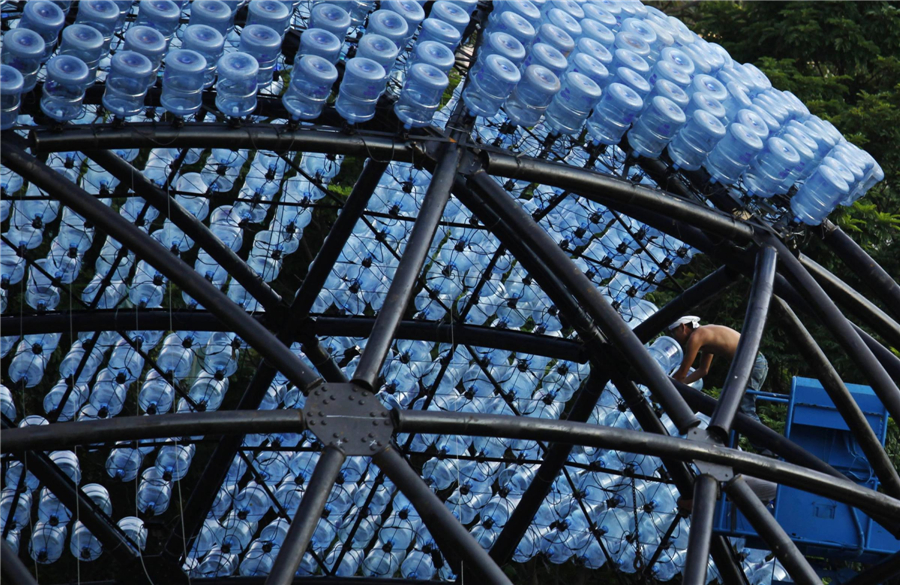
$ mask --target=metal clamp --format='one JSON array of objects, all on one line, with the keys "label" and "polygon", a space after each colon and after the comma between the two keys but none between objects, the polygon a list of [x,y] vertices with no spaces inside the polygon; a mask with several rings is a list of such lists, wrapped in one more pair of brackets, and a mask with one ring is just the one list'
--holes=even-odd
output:
[{"label": "metal clamp", "polygon": [[[727,482],[734,478],[735,474],[732,467],[718,464],[699,461],[694,462],[701,474],[709,475],[720,482]],[[687,432],[687,438],[694,441],[713,444],[720,445],[708,431],[708,429],[696,427]]]},{"label": "metal clamp", "polygon": [[393,424],[388,411],[371,391],[352,383],[328,383],[314,390],[309,396],[303,411],[309,429],[322,443],[336,447],[349,456],[373,455],[387,448],[393,433]]}]

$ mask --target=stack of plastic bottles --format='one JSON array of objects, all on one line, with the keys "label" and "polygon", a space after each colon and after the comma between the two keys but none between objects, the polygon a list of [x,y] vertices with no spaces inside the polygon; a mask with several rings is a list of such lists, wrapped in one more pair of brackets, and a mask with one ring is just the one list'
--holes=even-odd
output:
[{"label": "stack of plastic bottles", "polygon": [[[721,47],[699,38],[676,19],[637,2],[497,1],[481,27],[472,24],[477,1],[437,0],[427,13],[412,0],[343,2],[90,0],[75,3],[30,0],[4,34],[0,74],[0,125],[22,132],[35,125],[241,118],[278,124],[314,123],[328,107],[352,125],[393,113],[407,130],[447,124],[458,105],[477,118],[473,138],[489,146],[620,176],[642,158],[660,158],[677,170],[701,174],[739,198],[765,199],[806,224],[820,223],[836,205],[850,205],[884,176],[876,162],[805,108],[793,94],[776,90],[755,66],[734,62]],[[242,393],[254,364],[247,344],[229,332],[143,330],[139,318],[131,330],[0,336],[4,364],[0,411],[11,424],[26,425],[219,409]],[[292,270],[313,246],[303,232],[329,220],[354,167],[340,156],[229,149],[154,149],[117,151],[245,260],[265,282],[297,287]],[[147,262],[8,169],[0,169],[2,240],[0,244],[1,313],[82,310],[204,310]],[[678,575],[683,564],[690,521],[675,516],[675,489],[663,481],[658,458],[577,447],[515,553],[517,563],[542,555],[553,563],[576,562],[634,572],[638,553],[650,558],[672,521],[679,527],[652,571],[662,582]],[[588,364],[483,347],[400,339],[385,362],[378,397],[388,407],[558,418],[589,376]],[[316,438],[306,434],[248,435],[183,566],[192,577],[268,574],[318,458]],[[416,318],[574,339],[553,303],[529,274],[457,199],[450,198],[413,301]],[[608,298],[632,328],[657,311],[649,295],[695,254],[686,244],[599,204],[553,187],[498,179]],[[332,493],[299,572],[455,580],[415,509],[365,457],[350,457]],[[536,472],[545,446],[522,440],[402,435],[397,443],[424,461],[420,473],[484,547],[491,547]],[[432,176],[412,164],[391,162],[313,306],[313,314],[369,316],[379,312]],[[147,543],[146,520],[178,514],[179,483],[192,468],[198,436],[49,455],[140,549]],[[103,554],[99,540],[18,462],[9,463],[4,480],[0,516],[11,543],[40,563],[55,563],[68,550],[83,562]],[[51,153],[46,163],[186,261],[248,314],[264,308],[183,231],[81,152]],[[593,424],[639,428],[612,384],[590,417]],[[366,339],[325,336],[321,344],[350,377]],[[305,396],[279,373],[259,408],[303,408]],[[745,564],[753,583],[768,583],[780,569],[748,549]],[[663,368],[671,372],[681,362],[678,344],[662,337],[649,347]],[[114,501],[102,486],[124,481],[134,489],[133,505]],[[263,118],[255,114],[261,99],[281,101],[284,119]],[[282,46],[289,31],[302,32],[297,55],[286,61]],[[23,111],[22,95],[37,89],[38,111]],[[102,98],[84,103],[90,86],[102,86]],[[160,105],[149,107],[148,89],[156,86]],[[83,482],[81,468],[102,470]],[[627,177],[655,188],[647,176]],[[79,456],[103,464],[82,467]],[[213,90],[215,111],[202,94]],[[291,350],[308,362],[297,343]]]}]

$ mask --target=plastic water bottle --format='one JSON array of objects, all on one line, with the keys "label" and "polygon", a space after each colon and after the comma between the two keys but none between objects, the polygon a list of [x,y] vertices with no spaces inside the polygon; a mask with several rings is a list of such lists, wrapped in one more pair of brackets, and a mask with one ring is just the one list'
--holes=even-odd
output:
[{"label": "plastic water bottle", "polygon": [[415,63],[408,70],[406,79],[398,101],[394,107],[395,112],[406,128],[417,128],[427,126],[431,121],[440,104],[444,91],[450,83],[446,74],[435,66],[425,63]]},{"label": "plastic water bottle", "polygon": [[734,184],[743,172],[748,168],[751,161],[763,149],[763,143],[758,134],[745,125],[736,122],[729,125],[725,136],[710,153],[703,166],[710,174],[713,182],[718,182],[728,185]]},{"label": "plastic water bottle", "polygon": [[766,141],[764,150],[753,160],[743,179],[748,195],[767,198],[779,193],[786,193],[785,182],[795,170],[800,163],[800,156],[796,149],[783,139],[776,137],[771,137]]},{"label": "plastic water bottle", "polygon": [[738,112],[750,107],[752,103],[744,87],[734,82],[730,82],[725,85],[729,96],[721,102],[726,111],[726,120],[733,121]]},{"label": "plastic water bottle", "polygon": [[55,276],[56,270],[51,261],[45,258],[37,260],[29,269],[25,295],[26,305],[38,310],[52,310],[59,304],[60,296],[58,288],[53,284],[54,280],[47,275]]},{"label": "plastic water bottle", "polygon": [[713,148],[726,134],[726,128],[719,119],[707,111],[703,110],[695,110],[688,118],[686,124],[668,146],[668,151],[673,163],[673,168],[693,171],[698,170],[708,154]]},{"label": "plastic water bottle", "polygon": [[511,35],[501,32],[495,32],[487,36],[480,49],[479,59],[483,59],[492,54],[497,54],[508,59],[518,67],[522,64],[526,57],[526,51],[521,42]]},{"label": "plastic water bottle", "polygon": [[629,143],[635,153],[648,158],[658,158],[662,151],[684,125],[686,121],[685,113],[671,100],[662,96],[656,96],[651,99],[650,103],[635,123],[628,135]]},{"label": "plastic water bottle", "polygon": [[577,52],[570,56],[567,72],[575,72],[580,73],[586,76],[596,83],[602,90],[606,88],[610,81],[610,75],[608,70],[602,62],[587,53]]},{"label": "plastic water bottle", "polygon": [[163,88],[160,100],[163,107],[175,116],[182,118],[196,113],[202,105],[202,91],[204,87],[207,67],[206,59],[199,53],[185,49],[175,49],[170,51],[165,58],[166,67],[163,76]]},{"label": "plastic water bottle", "polygon": [[506,99],[511,95],[512,91],[521,79],[521,74],[514,64],[507,59],[498,55],[491,55],[486,59],[476,63],[470,73],[469,81],[463,93],[463,97],[471,115],[476,116],[491,117],[496,114]]},{"label": "plastic water bottle", "polygon": [[447,0],[439,0],[433,4],[429,17],[438,19],[448,23],[459,31],[463,36],[470,20],[470,14],[456,4]]},{"label": "plastic water bottle", "polygon": [[535,46],[539,43],[547,44],[556,49],[564,56],[568,56],[575,48],[575,42],[573,38],[561,28],[552,24],[546,22],[538,27],[533,43]]},{"label": "plastic water bottle", "polygon": [[836,206],[842,198],[846,197],[850,190],[849,184],[843,179],[837,171],[825,164],[820,164],[805,182],[791,200],[790,204],[793,212],[798,220],[808,225],[819,225]]},{"label": "plastic water bottle", "polygon": [[458,29],[443,20],[428,17],[422,23],[416,45],[420,45],[425,42],[437,42],[447,46],[450,50],[455,50],[461,41],[461,34]]},{"label": "plastic water bottle", "polygon": [[395,43],[386,37],[372,33],[368,33],[363,35],[358,44],[356,56],[370,59],[381,65],[387,71],[391,70],[399,53],[399,49]]},{"label": "plastic water bottle", "polygon": [[123,373],[121,377],[106,367],[99,373],[95,382],[88,403],[95,409],[97,418],[106,418],[116,416],[122,411],[127,392],[127,388],[123,385],[126,379]]},{"label": "plastic water bottle", "polygon": [[42,61],[46,61],[53,52],[60,32],[65,24],[65,14],[56,4],[47,0],[33,0],[25,4],[18,24],[18,28],[31,30],[40,35],[44,42],[44,50]]},{"label": "plastic water bottle", "polygon": [[530,52],[519,67],[520,71],[524,71],[527,67],[534,64],[543,66],[549,69],[556,75],[561,78],[568,64],[565,56],[555,48],[550,45],[543,43],[535,43],[531,48]]},{"label": "plastic water bottle", "polygon": [[241,118],[248,115],[254,111],[257,105],[258,73],[259,68],[256,59],[250,55],[239,52],[233,52],[225,55],[220,58],[217,65],[218,79],[216,86],[216,105],[220,112],[230,117]]},{"label": "plastic water bottle", "polygon": [[10,421],[14,422],[17,418],[16,407],[11,392],[6,386],[0,385],[0,413]]},{"label": "plastic water bottle", "polygon": [[71,554],[83,562],[88,562],[96,560],[102,553],[102,546],[99,540],[90,533],[87,529],[79,520],[74,525],[69,547]]},{"label": "plastic water bottle", "polygon": [[568,34],[573,40],[581,37],[583,33],[582,27],[576,19],[572,15],[561,9],[557,8],[553,8],[546,13],[545,21],[559,28]]},{"label": "plastic water bottle", "polygon": [[0,54],[0,62],[18,70],[23,77],[23,93],[31,91],[36,84],[38,71],[41,65],[45,52],[45,43],[43,39],[37,32],[24,28],[17,28],[6,32],[3,36],[3,50]]},{"label": "plastic water bottle", "polygon": [[124,50],[137,52],[145,56],[151,61],[153,73],[148,81],[149,86],[155,84],[157,72],[167,49],[167,39],[161,32],[149,26],[133,25],[124,33]]},{"label": "plastic water bottle", "polygon": [[135,26],[146,26],[156,30],[164,36],[167,42],[173,36],[180,23],[181,14],[181,10],[178,4],[170,0],[140,0],[137,16],[135,20]]},{"label": "plastic water bottle", "polygon": [[559,90],[561,86],[559,79],[552,71],[540,65],[530,65],[525,71],[522,78],[505,104],[504,108],[511,122],[519,126],[530,127],[536,125]]},{"label": "plastic water bottle", "polygon": [[419,27],[425,18],[425,13],[420,3],[413,0],[383,0],[381,3],[381,9],[389,10],[398,14],[406,21],[408,29],[407,36],[407,41],[415,35]]},{"label": "plastic water bottle", "polygon": [[[509,34],[521,42],[526,49],[530,48],[537,33],[534,25],[528,20],[513,10],[506,10],[499,14],[496,19],[490,21],[487,31],[490,34],[501,32]],[[492,12],[490,19],[495,17],[496,12]],[[504,3],[499,6],[505,6],[513,3]]]},{"label": "plastic water bottle", "polygon": [[240,39],[239,50],[252,56],[257,60],[259,66],[258,79],[258,85],[263,88],[272,82],[275,68],[275,64],[280,54],[282,41],[280,34],[267,26],[259,25],[248,25],[243,28]]},{"label": "plastic water bottle", "polygon": [[111,0],[81,0],[78,4],[78,11],[76,20],[76,24],[81,24],[92,27],[99,31],[104,37],[104,46],[108,49],[111,40],[113,35],[116,31],[118,23],[120,19],[120,12],[118,6]]},{"label": "plastic water bottle", "polygon": [[[44,397],[43,405],[44,411],[49,415],[58,412],[57,421],[68,421],[74,419],[79,410],[86,400],[90,390],[87,384],[77,384],[69,390],[71,384],[61,380]],[[61,403],[66,394],[69,394],[65,403]]]},{"label": "plastic water bottle", "polygon": [[10,128],[15,125],[18,115],[23,90],[24,80],[20,72],[10,65],[0,65],[0,130],[5,130]]},{"label": "plastic water bottle", "polygon": [[104,107],[115,116],[123,118],[139,114],[143,109],[146,95],[148,88],[155,76],[153,65],[148,58],[134,51],[119,51],[112,58],[104,94],[102,99]]},{"label": "plastic water bottle", "polygon": [[217,63],[224,51],[225,37],[215,29],[205,25],[190,25],[183,31],[182,48],[200,53],[206,60],[207,66],[204,78],[204,86],[208,87],[215,81]]},{"label": "plastic water bottle", "polygon": [[81,59],[89,68],[90,83],[94,82],[96,77],[98,64],[104,53],[108,51],[105,47],[106,40],[101,32],[95,28],[84,24],[74,24],[65,28],[62,33],[62,40],[59,51],[59,55],[70,55]]},{"label": "plastic water bottle", "polygon": [[290,25],[292,10],[283,2],[275,0],[251,0],[248,5],[247,21],[247,25],[260,25],[269,27],[283,37],[287,29]]},{"label": "plastic water bottle", "polygon": [[31,538],[29,546],[29,554],[34,561],[40,564],[50,564],[56,562],[61,556],[65,545],[66,533],[63,527],[42,522],[37,522],[34,527],[31,534]]},{"label": "plastic water bottle", "polygon": [[601,89],[596,83],[586,76],[576,72],[570,72],[565,75],[561,82],[561,90],[553,99],[545,113],[545,120],[547,125],[554,134],[574,135],[580,132],[591,110],[601,98]]},{"label": "plastic water bottle", "polygon": [[[335,106],[339,114],[351,124],[368,121],[374,117],[378,98],[384,91],[388,76],[388,72],[379,63],[364,57],[355,57],[346,63],[345,71]],[[405,22],[400,19],[404,26]]]},{"label": "plastic water bottle", "polygon": [[652,89],[646,79],[628,67],[621,66],[617,68],[612,80],[615,82],[628,86],[641,97],[642,101],[646,101]]},{"label": "plastic water bottle", "polygon": [[305,31],[301,37],[300,55],[304,56],[309,55],[313,55],[321,57],[333,64],[339,60],[342,48],[342,43],[339,38],[329,31],[322,29],[310,28]]},{"label": "plastic water bottle", "polygon": [[148,535],[148,531],[143,522],[140,518],[133,516],[127,516],[120,519],[117,523],[117,525],[133,543],[137,545],[138,549],[142,551],[145,549]]},{"label": "plastic water bottle", "polygon": [[191,5],[191,9],[189,25],[195,25],[200,24],[212,27],[225,37],[233,27],[233,13],[231,7],[225,2],[221,0],[195,0]]},{"label": "plastic water bottle", "polygon": [[614,82],[609,85],[587,122],[588,133],[592,141],[596,144],[614,145],[619,143],[625,132],[643,107],[643,100],[633,89],[625,85]]},{"label": "plastic water bottle", "polygon": [[164,480],[171,481],[180,481],[187,474],[194,452],[194,445],[182,445],[172,442],[168,442],[160,448],[156,458],[155,466]]},{"label": "plastic water bottle", "polygon": [[310,15],[309,28],[326,30],[334,35],[342,44],[351,25],[351,19],[349,13],[338,4],[325,2],[317,4],[311,8]]},{"label": "plastic water bottle", "polygon": [[136,478],[142,463],[143,455],[139,449],[124,445],[111,450],[105,465],[107,474],[112,478],[125,482],[131,481]]},{"label": "plastic water bottle", "polygon": [[416,43],[409,61],[410,66],[415,63],[425,63],[433,66],[446,74],[452,69],[455,64],[455,56],[452,50],[445,45],[432,41],[420,41]]},{"label": "plastic water bottle", "polygon": [[47,80],[44,84],[40,107],[47,116],[59,122],[64,122],[72,120],[80,116],[83,110],[82,103],[85,91],[90,81],[89,70],[86,64],[76,57],[65,55],[59,55],[49,60],[46,67],[47,75]]}]

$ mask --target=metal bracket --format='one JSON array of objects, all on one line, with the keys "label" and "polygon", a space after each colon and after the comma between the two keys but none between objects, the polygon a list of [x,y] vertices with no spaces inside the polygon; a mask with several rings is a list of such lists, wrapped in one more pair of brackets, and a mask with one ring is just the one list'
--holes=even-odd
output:
[{"label": "metal bracket", "polygon": [[373,392],[353,383],[327,383],[313,390],[308,397],[303,412],[309,429],[322,443],[336,447],[349,456],[373,455],[383,450],[388,446],[393,433],[393,423],[388,410],[382,405]]},{"label": "metal bracket", "polygon": [[[720,482],[727,482],[733,479],[735,475],[732,467],[711,463],[699,461],[694,462],[701,474],[709,475]],[[687,438],[694,441],[713,444],[720,445],[705,428],[696,427],[688,431]]]}]

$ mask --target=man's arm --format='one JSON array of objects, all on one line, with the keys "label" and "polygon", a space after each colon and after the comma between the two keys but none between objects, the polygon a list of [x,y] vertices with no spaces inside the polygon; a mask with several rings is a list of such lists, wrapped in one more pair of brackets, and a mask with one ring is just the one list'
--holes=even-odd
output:
[{"label": "man's arm", "polygon": [[683,384],[690,384],[699,379],[703,378],[709,373],[709,369],[713,358],[713,353],[705,352],[702,357],[700,362],[700,366],[683,380]]},{"label": "man's arm", "polygon": [[673,374],[673,378],[678,381],[684,381],[698,354],[702,345],[702,336],[701,331],[695,331],[688,340],[684,350],[682,363],[679,369]]}]

